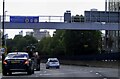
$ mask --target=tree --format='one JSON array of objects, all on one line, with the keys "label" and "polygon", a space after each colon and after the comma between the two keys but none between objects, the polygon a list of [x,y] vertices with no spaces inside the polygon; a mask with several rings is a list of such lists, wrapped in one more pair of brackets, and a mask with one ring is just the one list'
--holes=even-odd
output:
[{"label": "tree", "polygon": [[13,51],[14,49],[13,48],[15,44],[13,40],[14,39],[7,39],[6,42],[7,50],[9,51]]},{"label": "tree", "polygon": [[58,30],[54,33],[53,42],[54,45],[52,45],[54,52],[54,54],[61,55],[65,55],[65,51],[64,40],[64,36],[65,30]]},{"label": "tree", "polygon": [[28,45],[33,44],[33,45],[38,43],[37,39],[32,36],[27,35],[23,37],[26,41]]},{"label": "tree", "polygon": [[26,47],[31,44],[33,44],[33,45],[38,43],[38,42],[34,37],[30,36],[24,36],[24,37],[21,35],[14,35],[16,36],[12,39],[8,39],[7,41],[7,45],[8,51],[17,51],[15,50],[22,51],[26,51]]},{"label": "tree", "polygon": [[82,30],[84,31],[74,30],[68,30],[65,32],[64,39],[66,51],[67,54],[72,55],[88,54],[93,54],[98,52],[98,49],[100,46],[101,41],[100,43],[101,40],[101,32],[99,31],[86,31]]},{"label": "tree", "polygon": [[84,16],[82,15],[75,15],[77,16],[72,16],[72,22],[84,22]]},{"label": "tree", "polygon": [[72,55],[78,56],[82,54],[93,54],[98,53],[98,48],[102,47],[101,46],[101,32],[99,31],[88,31],[90,30],[86,31],[82,30],[83,31],[75,30],[56,30],[58,31],[54,32],[54,36],[52,37],[43,38],[38,44],[38,50],[42,52],[42,54],[46,55],[57,56],[74,56]]},{"label": "tree", "polygon": [[37,46],[38,48],[37,49],[44,55],[56,56],[60,55],[64,55],[64,48],[65,50],[63,43],[63,38],[64,30],[56,30],[58,31],[54,32],[54,36],[52,37],[46,37],[41,40],[38,44]]},{"label": "tree", "polygon": [[37,49],[40,53],[42,55],[51,55],[52,54],[51,51],[52,47],[51,49],[51,39],[52,41],[51,37],[46,37],[42,39],[41,38],[41,42],[40,40],[37,45]]},{"label": "tree", "polygon": [[19,50],[17,51],[21,50],[22,52],[21,44],[22,44],[24,43],[20,43],[20,42],[23,37],[22,35],[15,35],[14,39],[13,40],[14,44],[13,49],[13,51]]}]

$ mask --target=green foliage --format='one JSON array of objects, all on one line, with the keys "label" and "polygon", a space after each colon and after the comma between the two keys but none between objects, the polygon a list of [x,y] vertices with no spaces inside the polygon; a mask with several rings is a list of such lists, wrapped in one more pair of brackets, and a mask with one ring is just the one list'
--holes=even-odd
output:
[{"label": "green foliage", "polygon": [[34,37],[30,36],[24,36],[24,37],[20,35],[17,35],[13,38],[15,39],[9,39],[6,41],[7,45],[8,52],[9,51],[17,51],[15,50],[21,51],[25,51],[27,46],[31,44],[36,44],[38,42]]},{"label": "green foliage", "polygon": [[58,30],[54,33],[54,37],[48,37],[44,38],[39,42],[37,46],[39,48],[37,48],[41,53],[43,55],[47,55],[51,56],[62,55],[64,54],[64,50],[63,39],[62,40],[64,31],[62,30]]},{"label": "green foliage", "polygon": [[40,53],[41,52],[42,55],[50,55],[48,54],[52,51],[50,51],[51,37],[46,37],[48,38],[43,38],[37,45],[37,49]]},{"label": "green foliage", "polygon": [[13,48],[15,44],[13,40],[14,39],[7,39],[6,42],[7,50],[9,50],[13,51],[15,49]]},{"label": "green foliage", "polygon": [[29,44],[30,44],[34,44],[33,45],[37,43],[39,41],[35,40],[37,39],[32,36],[27,35],[25,36],[24,37],[24,38],[29,46]]},{"label": "green foliage", "polygon": [[82,15],[75,15],[77,16],[72,16],[72,22],[84,22],[84,16]]},{"label": "green foliage", "polygon": [[48,37],[41,40],[38,44],[38,50],[42,52],[42,54],[46,55],[57,56],[70,56],[74,55],[75,56],[83,54],[93,54],[98,53],[98,48],[102,47],[101,46],[101,32],[99,31],[88,31],[90,30],[86,31],[72,30],[56,30],[58,31],[54,32],[54,36],[52,37]]},{"label": "green foliage", "polygon": [[98,50],[101,46],[101,32],[99,31],[92,31],[86,30],[88,31],[80,30],[82,31],[78,30],[56,30],[54,33],[53,37],[46,37],[42,39],[42,40],[38,42],[34,37],[30,36],[24,36],[24,37],[20,35],[17,35],[13,38],[15,39],[8,39],[7,42],[7,46],[8,50],[13,50],[13,51],[17,49],[18,50],[20,51],[24,51],[25,50],[27,46],[31,44],[36,45],[36,49],[39,53],[40,55],[57,56],[78,56],[82,54],[94,54],[99,52],[99,50]]},{"label": "green foliage", "polygon": [[65,51],[64,40],[64,36],[65,30],[57,30],[55,34],[54,32],[53,43],[52,41],[53,45],[52,48],[53,46],[53,51],[55,55],[57,52],[57,55],[65,55]]},{"label": "green foliage", "polygon": [[65,41],[64,39],[65,42],[66,52],[71,54],[73,55],[74,53],[74,55],[87,54],[92,54],[98,52],[98,48],[100,47],[101,41],[100,42],[101,38],[101,32],[97,31],[83,31],[71,30],[67,30],[65,34],[65,39],[64,37]]}]

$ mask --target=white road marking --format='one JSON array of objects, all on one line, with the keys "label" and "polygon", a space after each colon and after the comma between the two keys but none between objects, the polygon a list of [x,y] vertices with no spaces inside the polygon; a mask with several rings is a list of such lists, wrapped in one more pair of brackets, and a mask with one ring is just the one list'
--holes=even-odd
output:
[{"label": "white road marking", "polygon": [[106,79],[108,78],[104,78],[102,79]]},{"label": "white road marking", "polygon": [[98,75],[100,73],[95,73]]},{"label": "white road marking", "polygon": [[39,74],[42,75],[53,75],[51,74]]},{"label": "white road marking", "polygon": [[46,71],[43,72],[46,73]]}]

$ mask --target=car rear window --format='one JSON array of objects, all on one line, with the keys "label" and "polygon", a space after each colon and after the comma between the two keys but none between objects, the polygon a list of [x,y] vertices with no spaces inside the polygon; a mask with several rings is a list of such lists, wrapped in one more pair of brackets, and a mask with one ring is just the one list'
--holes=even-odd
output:
[{"label": "car rear window", "polygon": [[58,62],[58,60],[50,60],[50,62]]},{"label": "car rear window", "polygon": [[28,55],[26,54],[8,54],[7,57],[10,58],[28,58]]}]

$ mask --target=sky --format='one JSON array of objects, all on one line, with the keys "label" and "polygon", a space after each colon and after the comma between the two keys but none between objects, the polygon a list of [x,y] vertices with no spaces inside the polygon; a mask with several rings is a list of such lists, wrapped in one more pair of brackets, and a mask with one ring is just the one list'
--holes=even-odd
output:
[{"label": "sky", "polygon": [[[93,8],[98,9],[98,11],[104,11],[105,9],[105,0],[5,0],[5,11],[8,11],[4,14],[9,15],[16,15],[20,16],[18,15],[29,16],[42,16],[40,15],[49,16],[63,16],[65,11],[68,10],[70,10],[72,15],[76,15],[77,14],[81,15],[82,13],[84,16],[84,11],[86,10],[90,11],[89,10]],[[15,34],[18,34],[22,29],[17,30],[19,29],[15,30],[5,30],[5,33],[8,33],[9,37],[9,38],[13,38]],[[4,0],[0,0],[0,15],[2,15],[2,1]],[[25,32],[28,31],[33,31],[29,29],[25,30],[23,30],[25,36]],[[52,32],[55,30],[50,30],[50,34],[52,35]]]}]

